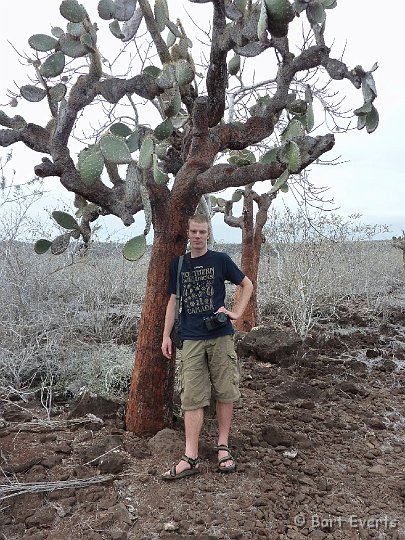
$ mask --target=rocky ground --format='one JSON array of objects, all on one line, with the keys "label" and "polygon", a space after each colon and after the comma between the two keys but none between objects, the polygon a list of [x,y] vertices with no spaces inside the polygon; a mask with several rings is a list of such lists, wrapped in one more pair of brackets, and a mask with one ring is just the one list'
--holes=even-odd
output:
[{"label": "rocky ground", "polygon": [[215,419],[206,418],[201,445],[203,474],[173,482],[164,482],[158,476],[183,453],[183,428],[180,419],[171,430],[164,430],[148,440],[135,437],[123,429],[120,410],[111,410],[108,404],[89,398],[77,404],[55,406],[49,422],[44,417],[44,409],[36,402],[4,401],[0,432],[1,461],[0,512],[0,539],[5,540],[33,540],[232,539],[300,539],[405,538],[405,307],[392,308],[379,317],[370,315],[358,306],[352,313],[342,311],[337,325],[318,325],[302,348],[288,328],[267,326],[252,332],[237,343],[243,371],[242,399],[235,412],[234,426],[230,442],[239,466],[235,474],[223,475],[216,472],[215,452]]}]

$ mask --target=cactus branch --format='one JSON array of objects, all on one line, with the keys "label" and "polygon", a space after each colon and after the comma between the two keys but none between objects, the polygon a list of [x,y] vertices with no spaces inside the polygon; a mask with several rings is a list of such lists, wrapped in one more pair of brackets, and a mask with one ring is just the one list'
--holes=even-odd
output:
[{"label": "cactus branch", "polygon": [[171,62],[171,56],[168,48],[159,31],[156,23],[148,0],[139,0],[139,5],[141,9],[149,32],[154,42],[161,62],[164,64]]},{"label": "cactus branch", "polygon": [[206,81],[209,100],[210,114],[209,112],[210,120],[209,125],[212,127],[218,124],[222,119],[225,109],[225,96],[227,85],[227,62],[226,64],[227,51],[220,48],[219,42],[224,30],[226,23],[224,0],[214,0],[214,13],[213,22],[212,41],[210,57],[210,63]]}]

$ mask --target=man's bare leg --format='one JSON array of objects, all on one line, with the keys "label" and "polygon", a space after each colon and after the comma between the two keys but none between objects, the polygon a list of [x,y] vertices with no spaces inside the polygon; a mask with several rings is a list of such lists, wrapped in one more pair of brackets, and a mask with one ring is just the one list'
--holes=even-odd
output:
[{"label": "man's bare leg", "polygon": [[[186,442],[185,451],[185,455],[193,459],[198,458],[198,449],[200,433],[202,428],[204,417],[204,410],[203,408],[184,412],[185,436]],[[176,475],[191,467],[186,461],[180,461],[176,467]],[[164,475],[169,475],[171,471],[167,471]]]},{"label": "man's bare leg", "polygon": [[[233,414],[233,403],[228,403],[216,402],[216,412],[218,424],[218,445],[224,445],[228,446],[229,433],[231,426]],[[220,467],[231,467],[234,463],[231,459],[222,463]],[[218,452],[218,458],[221,459],[227,455],[226,451],[222,450]]]}]

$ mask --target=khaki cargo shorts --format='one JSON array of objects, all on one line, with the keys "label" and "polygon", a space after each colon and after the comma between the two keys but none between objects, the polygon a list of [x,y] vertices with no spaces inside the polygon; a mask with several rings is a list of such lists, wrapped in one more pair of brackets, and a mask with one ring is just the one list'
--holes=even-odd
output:
[{"label": "khaki cargo shorts", "polygon": [[211,394],[216,401],[227,403],[238,401],[240,397],[239,385],[240,375],[240,369],[238,359],[234,349],[233,336],[228,335],[209,340],[185,340],[183,345],[181,363],[181,401],[183,410],[193,410],[205,407],[210,405]]}]

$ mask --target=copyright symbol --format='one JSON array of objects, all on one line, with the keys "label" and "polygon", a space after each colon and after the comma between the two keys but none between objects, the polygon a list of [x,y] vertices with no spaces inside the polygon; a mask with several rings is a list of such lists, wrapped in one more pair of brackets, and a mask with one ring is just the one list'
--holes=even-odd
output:
[{"label": "copyright symbol", "polygon": [[303,527],[305,525],[306,521],[305,516],[302,514],[297,514],[294,518],[294,524],[299,527]]}]

